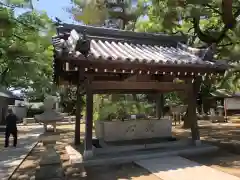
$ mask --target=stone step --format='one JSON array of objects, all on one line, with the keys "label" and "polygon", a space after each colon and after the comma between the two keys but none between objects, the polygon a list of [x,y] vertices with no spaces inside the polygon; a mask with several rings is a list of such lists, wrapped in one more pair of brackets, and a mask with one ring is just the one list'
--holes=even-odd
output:
[{"label": "stone step", "polygon": [[67,155],[68,153],[69,159],[70,164],[82,163],[83,159],[82,155],[76,150],[71,146],[69,145],[65,147],[65,148]]}]

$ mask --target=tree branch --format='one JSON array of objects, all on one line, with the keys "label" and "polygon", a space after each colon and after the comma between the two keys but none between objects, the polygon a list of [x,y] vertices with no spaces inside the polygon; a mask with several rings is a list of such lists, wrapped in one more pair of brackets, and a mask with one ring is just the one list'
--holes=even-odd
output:
[{"label": "tree branch", "polygon": [[193,31],[194,27],[192,27],[190,28],[189,29],[187,32],[189,33],[192,29]]},{"label": "tree branch", "polygon": [[213,44],[211,43],[216,42],[216,39],[213,37],[208,35],[203,32],[202,31],[200,28],[200,17],[194,17],[193,20],[193,24],[194,30],[200,40],[208,44]]},{"label": "tree branch", "polygon": [[237,22],[236,19],[240,14],[240,8],[233,16],[234,20],[233,20],[231,25],[227,24],[229,23],[225,24],[225,25],[223,29],[216,42],[214,42],[218,44],[221,40],[222,41],[224,37],[225,37],[227,32],[229,29],[233,29],[236,25]]},{"label": "tree branch", "polygon": [[[0,5],[11,8],[11,9],[18,8],[25,8],[23,7],[27,8],[28,8],[28,7],[23,5],[24,4],[20,5],[12,5],[6,4],[2,2],[0,2]],[[29,1],[29,8],[32,9],[33,9],[33,5],[32,0]]]},{"label": "tree branch", "polygon": [[195,32],[200,40],[210,45],[211,44],[215,43],[218,44],[225,38],[226,34],[229,29],[233,29],[236,25],[236,19],[240,14],[240,9],[238,9],[236,13],[233,14],[232,11],[232,0],[222,0],[222,6],[223,12],[221,15],[224,23],[224,27],[220,33],[219,37],[217,38],[215,38],[203,32],[200,28],[200,17],[194,17],[193,20],[193,25]]},{"label": "tree branch", "polygon": [[23,38],[15,34],[12,35],[20,40],[27,42],[28,41]]},{"label": "tree branch", "polygon": [[3,85],[4,83],[7,84],[6,79],[7,72],[9,71],[9,67],[6,67],[2,73],[0,75],[1,80],[0,78],[0,84]]},{"label": "tree branch", "polygon": [[239,42],[232,42],[224,44],[218,45],[218,47],[224,47],[233,45],[238,44],[240,44],[240,40]]},{"label": "tree branch", "polygon": [[218,13],[216,14],[222,15],[222,12],[221,12],[217,9],[208,4],[206,4],[202,6],[205,6],[209,9],[213,10],[213,12]]},{"label": "tree branch", "polygon": [[[19,20],[13,17],[12,18],[12,19],[20,24],[22,24],[23,25],[29,29],[33,30],[37,30],[38,32],[38,29],[34,27]],[[1,2],[0,1],[0,5],[13,9],[17,7],[15,6],[13,6],[5,4]],[[32,2],[31,3],[32,5]]]},{"label": "tree branch", "polygon": [[26,27],[30,30],[36,31],[40,31],[38,29],[28,24],[26,24],[26,23],[15,18],[13,18],[13,20],[22,25]]}]

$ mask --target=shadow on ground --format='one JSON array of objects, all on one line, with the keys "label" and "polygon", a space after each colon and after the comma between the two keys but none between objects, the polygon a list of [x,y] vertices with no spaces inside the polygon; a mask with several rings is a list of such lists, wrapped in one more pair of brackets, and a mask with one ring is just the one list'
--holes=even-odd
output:
[{"label": "shadow on ground", "polygon": [[135,163],[128,163],[126,164],[117,165],[111,166],[104,166],[92,167],[86,168],[87,178],[89,180],[105,180],[112,179],[110,180],[129,179],[138,179],[145,180],[143,179],[150,180],[160,180],[156,176],[150,173],[150,172],[139,166],[134,164]]},{"label": "shadow on ground", "polygon": [[[201,156],[197,156],[185,157],[189,159],[200,163],[220,170],[234,175],[240,177],[240,128],[239,123],[235,124],[227,123],[217,123],[217,124],[206,122],[200,122],[199,130],[202,139],[205,142],[219,147],[221,149],[216,153],[203,155]],[[183,137],[191,137],[190,130],[183,129],[179,126],[174,128],[174,132],[176,136]]]},{"label": "shadow on ground", "polygon": [[[217,146],[229,152],[234,153],[240,154],[240,127],[239,125],[227,124],[226,123],[222,124],[218,124],[206,123],[206,125],[201,125],[199,128],[201,138],[206,142]],[[191,137],[190,130],[185,130],[178,126],[179,127],[175,127],[174,132],[176,136],[183,137]]]}]

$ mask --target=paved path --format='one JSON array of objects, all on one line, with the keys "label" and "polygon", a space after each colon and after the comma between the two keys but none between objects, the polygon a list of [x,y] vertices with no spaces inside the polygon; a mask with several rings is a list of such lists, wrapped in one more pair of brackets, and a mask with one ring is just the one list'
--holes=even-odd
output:
[{"label": "paved path", "polygon": [[[19,136],[18,144],[17,148],[11,147],[11,146],[8,148],[3,148],[0,152],[0,179],[3,180],[8,179],[9,177],[21,163],[25,158],[31,150],[36,144],[38,140],[38,136],[43,132],[42,127],[38,126],[34,127],[30,127],[32,128],[26,127],[19,127],[20,129],[24,128],[25,129],[29,128],[28,129],[27,133],[24,134]],[[12,142],[8,143],[11,145]]]},{"label": "paved path", "polygon": [[163,180],[201,180],[205,179],[210,180],[240,180],[240,178],[209,167],[208,167],[181,157],[179,156],[175,156],[173,157],[169,157],[150,159],[137,161],[136,163],[141,166],[148,170],[158,177]]}]

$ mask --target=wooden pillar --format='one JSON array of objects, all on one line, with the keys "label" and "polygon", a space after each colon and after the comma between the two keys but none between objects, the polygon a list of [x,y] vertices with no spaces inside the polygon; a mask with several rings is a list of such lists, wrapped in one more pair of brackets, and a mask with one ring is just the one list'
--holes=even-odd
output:
[{"label": "wooden pillar", "polygon": [[164,95],[162,94],[157,94],[156,101],[156,116],[159,120],[163,115],[164,103]]},{"label": "wooden pillar", "polygon": [[77,96],[76,107],[76,113],[75,118],[76,116],[75,123],[75,140],[74,138],[75,145],[79,145],[80,143],[80,112],[81,114],[80,109],[81,108],[80,105],[81,107],[80,100],[81,102],[80,97],[81,99],[80,94],[80,86],[78,83],[77,87],[76,96]]},{"label": "wooden pillar", "polygon": [[79,145],[80,143],[80,135],[81,131],[80,133],[81,126],[80,128],[81,119],[82,115],[81,117],[82,109],[82,100],[81,89],[81,85],[83,77],[81,70],[79,70],[78,73],[78,81],[76,95],[77,98],[76,103],[76,111],[75,118],[76,116],[75,123],[75,137],[74,139],[75,145]]},{"label": "wooden pillar", "polygon": [[93,92],[91,88],[90,89],[91,79],[87,79],[86,82],[86,115],[85,132],[85,140],[84,153],[84,157],[85,159],[89,158],[93,156],[92,147],[92,139],[93,121]]},{"label": "wooden pillar", "polygon": [[191,126],[191,130],[192,138],[193,142],[195,143],[200,140],[200,136],[197,121],[197,115],[196,111],[197,103],[197,94],[199,90],[201,82],[202,81],[198,78],[194,78],[193,81],[191,80],[188,81],[189,85],[190,83],[192,84],[192,88],[189,88],[188,97],[188,117],[190,121]]}]

